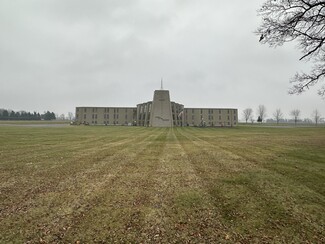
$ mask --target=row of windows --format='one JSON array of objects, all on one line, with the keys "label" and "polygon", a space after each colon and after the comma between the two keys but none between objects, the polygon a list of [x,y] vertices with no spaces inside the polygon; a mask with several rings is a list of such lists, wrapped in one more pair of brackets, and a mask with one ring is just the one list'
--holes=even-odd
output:
[{"label": "row of windows", "polygon": [[[98,112],[98,108],[92,108],[92,110],[90,110],[94,113],[97,113]],[[110,109],[111,108],[104,108],[104,112],[107,113],[109,113]],[[114,113],[118,113],[119,112],[119,108],[115,108],[113,109]],[[76,112],[78,113],[79,112],[79,108],[76,108]],[[84,108],[84,112],[86,113],[87,112],[87,108]],[[125,112],[128,112],[128,110],[129,109],[125,108]],[[137,109],[132,109],[135,110]]]},{"label": "row of windows", "polygon": [[[140,114],[138,119],[140,120],[144,120],[145,118],[145,114]],[[113,117],[115,121],[115,119],[119,119],[119,115],[115,113]],[[92,119],[98,119],[97,114],[92,114]],[[209,115],[208,118],[208,120],[212,120],[214,119],[213,115]],[[109,119],[109,114],[104,114],[104,119]],[[179,118],[177,117],[175,117],[174,113],[173,115],[173,119],[176,120]],[[195,120],[195,115],[193,115],[191,116],[192,120]],[[126,116],[125,114],[125,120],[129,119],[128,118],[127,114]],[[188,116],[186,114],[185,119],[186,120],[188,120]],[[86,114],[84,114],[84,119],[87,119]],[[79,115],[77,113],[76,117],[78,120]],[[219,116],[219,120],[222,120],[222,118],[223,117]],[[236,122],[236,115],[234,115],[234,119]],[[227,119],[230,120],[230,116],[228,115]],[[203,120],[203,116],[201,114],[201,120]],[[150,114],[148,117],[149,120],[150,116]]]},{"label": "row of windows", "polygon": [[[214,119],[213,115],[209,115],[208,118],[208,120],[213,120]],[[193,115],[191,116],[192,120],[195,120],[195,115]],[[186,114],[185,119],[188,120],[188,116]],[[227,119],[230,120],[230,116],[228,114]],[[222,116],[219,116],[219,120],[222,120]],[[201,114],[201,120],[203,120],[203,116]],[[234,117],[234,120],[236,120],[236,114]]]},{"label": "row of windows", "polygon": [[[92,114],[92,119],[98,119],[98,118],[97,114]],[[109,114],[104,114],[104,119],[109,119]],[[114,114],[114,119],[119,119],[119,115],[118,114]],[[126,115],[124,117],[126,121],[128,119],[128,115]],[[85,120],[87,117],[87,116],[85,113],[83,117]],[[79,118],[79,114],[77,114],[76,116],[77,120]]]},{"label": "row of windows", "polygon": [[[147,105],[140,105],[140,110],[141,114],[142,112],[147,110],[147,106],[148,106],[150,113],[151,108],[151,104]],[[176,113],[182,112],[183,108],[177,108],[177,106],[175,110],[173,105],[172,107],[172,109],[173,113],[176,109]],[[214,114],[212,113],[216,110],[214,109],[208,109],[208,114]],[[92,112],[97,114],[98,108],[92,108]],[[104,108],[104,112],[109,114],[110,108]],[[114,113],[118,113],[119,112],[119,108],[113,108]],[[200,113],[202,114],[204,110],[206,111],[206,109],[204,109],[200,109]],[[198,110],[196,109],[191,109],[192,113],[195,113],[195,110]],[[222,110],[218,109],[218,113],[221,114]],[[76,112],[79,112],[79,108],[76,108]],[[87,108],[84,108],[84,112],[87,112]],[[227,111],[228,115],[230,112],[229,108]],[[129,111],[127,110],[129,109],[125,108],[125,112]],[[185,110],[186,114],[188,111],[189,110]],[[136,110],[135,108],[134,110]]]},{"label": "row of windows", "polygon": [[[118,125],[119,123],[119,121],[113,121],[112,125],[113,124],[114,125]],[[108,119],[107,121],[102,122],[106,125],[109,125],[110,123]],[[97,124],[97,121],[92,121],[93,124]],[[124,124],[127,125],[128,123],[128,121],[125,121]]]},{"label": "row of windows", "polygon": [[[230,122],[225,122],[223,123],[219,123],[219,124],[220,125],[222,126],[228,124],[226,125],[230,125]],[[209,126],[213,126],[218,125],[218,124],[218,123],[214,124],[213,122],[209,122],[208,124]],[[117,125],[120,123],[117,121],[113,121],[112,125],[113,123],[113,125]],[[104,121],[105,126],[106,125],[109,125],[110,124],[108,120],[106,121]],[[95,122],[93,119],[92,124],[96,124],[98,123],[95,119]],[[128,124],[128,120],[127,122],[126,120],[124,124]],[[195,125],[195,123],[196,122],[192,121],[192,124]],[[236,122],[233,124],[236,125]],[[175,121],[174,124],[175,125],[176,125]]]},{"label": "row of windows", "polygon": [[139,109],[141,114],[142,112],[143,114],[143,112],[148,110],[148,112],[151,112],[151,104],[147,105],[140,105]]},{"label": "row of windows", "polygon": [[[217,123],[216,121],[216,123],[212,122],[208,122],[209,127],[210,126],[219,126],[217,125],[222,126],[229,125],[230,127],[231,123],[229,122],[221,122]],[[197,126],[205,126],[207,125],[204,121],[204,123],[201,123]],[[193,122],[192,120],[192,125],[196,125],[194,120]],[[234,122],[234,125],[236,125],[236,122]],[[189,126],[188,122],[186,125]]]},{"label": "row of windows", "polygon": [[[213,109],[208,109],[208,114],[213,114],[214,111],[217,111]],[[200,109],[200,113],[203,114],[204,110],[203,112],[204,109]],[[223,113],[222,112],[222,110],[217,110],[219,114]],[[192,109],[192,114],[196,112],[194,111],[198,109]],[[231,113],[230,112],[229,108],[227,111],[227,114]],[[185,112],[187,113],[189,111],[186,110]]]}]

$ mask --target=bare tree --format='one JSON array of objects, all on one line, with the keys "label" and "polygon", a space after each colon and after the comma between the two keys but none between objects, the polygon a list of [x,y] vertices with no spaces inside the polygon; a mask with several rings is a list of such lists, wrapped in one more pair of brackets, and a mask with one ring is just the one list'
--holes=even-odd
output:
[{"label": "bare tree", "polygon": [[257,116],[258,116],[260,121],[258,122],[263,122],[264,118],[265,120],[266,114],[266,107],[263,105],[259,105],[257,111]]},{"label": "bare tree", "polygon": [[63,114],[62,113],[59,117],[60,120],[65,120],[65,115]]},{"label": "bare tree", "polygon": [[290,113],[293,118],[295,122],[295,126],[299,118],[300,114],[300,110],[299,109],[295,109],[290,112]]},{"label": "bare tree", "polygon": [[248,120],[250,120],[253,115],[253,110],[250,108],[245,108],[247,109],[243,110],[243,115],[246,122],[247,124]]},{"label": "bare tree", "polygon": [[71,122],[73,120],[74,116],[72,112],[68,112],[68,118]]},{"label": "bare tree", "polygon": [[316,126],[317,126],[320,119],[321,114],[320,113],[316,108],[313,112],[312,116],[316,124]]},{"label": "bare tree", "polygon": [[283,118],[283,114],[280,108],[276,109],[276,110],[273,114],[274,117],[277,122],[277,125],[282,118]]},{"label": "bare tree", "polygon": [[[297,41],[298,43],[298,47],[302,53],[300,60],[305,60],[313,62],[314,66],[309,74],[303,73],[297,73],[290,82],[295,83],[289,91],[290,94],[300,94],[310,87],[314,85],[325,78],[325,50],[324,46],[325,42],[325,1],[315,0],[266,0],[258,12],[262,19],[262,23],[256,32],[260,37],[260,42],[264,44],[267,43],[272,47],[280,46],[286,42]],[[318,94],[325,98],[325,84],[318,90]]]}]

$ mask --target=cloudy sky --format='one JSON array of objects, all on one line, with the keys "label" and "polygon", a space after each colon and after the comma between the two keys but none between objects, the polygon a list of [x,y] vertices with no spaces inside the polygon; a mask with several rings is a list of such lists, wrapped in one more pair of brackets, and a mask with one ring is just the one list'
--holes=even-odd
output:
[{"label": "cloudy sky", "polygon": [[276,108],[281,108],[287,118],[292,109],[299,108],[302,113],[302,118],[311,117],[312,110],[317,109],[325,116],[325,101],[318,96],[316,87],[299,96],[288,95],[289,79],[298,71],[309,71],[310,64],[298,60],[301,54],[295,47],[295,42],[275,49],[258,43],[259,37],[253,33],[260,23],[256,11],[264,1],[260,0],[243,1],[239,0],[227,1],[209,0],[27,0],[0,0],[0,108],[41,112],[49,110],[59,114],[63,113],[74,112],[76,106],[134,106],[139,103],[151,100],[155,89],[160,89],[160,81],[163,77],[164,88],[170,90],[171,99],[188,107],[226,107],[239,108],[240,118],[244,108],[251,107],[255,113],[259,104],[264,104],[267,109],[267,117],[271,117]]}]

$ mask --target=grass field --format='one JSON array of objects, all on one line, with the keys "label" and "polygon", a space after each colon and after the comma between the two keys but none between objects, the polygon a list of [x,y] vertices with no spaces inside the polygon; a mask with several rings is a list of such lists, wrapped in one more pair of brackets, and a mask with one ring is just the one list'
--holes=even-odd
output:
[{"label": "grass field", "polygon": [[40,127],[0,126],[0,243],[130,243],[235,243],[325,243],[325,128],[262,128],[245,126],[229,129],[201,128],[152,128],[132,127],[74,126],[46,128]]}]

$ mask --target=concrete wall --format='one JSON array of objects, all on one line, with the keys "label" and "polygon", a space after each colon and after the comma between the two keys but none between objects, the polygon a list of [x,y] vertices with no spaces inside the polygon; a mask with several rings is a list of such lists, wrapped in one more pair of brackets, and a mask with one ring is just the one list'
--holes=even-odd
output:
[{"label": "concrete wall", "polygon": [[238,123],[238,113],[237,109],[225,108],[184,108],[184,105],[173,102],[170,101],[169,90],[156,90],[154,93],[153,101],[139,104],[135,107],[76,107],[76,122],[81,124],[83,123],[87,123],[91,125],[131,125],[161,127],[184,126],[236,126]]},{"label": "concrete wall", "polygon": [[168,90],[155,90],[152,104],[149,127],[150,126],[155,127],[172,127],[173,125],[172,113],[170,97],[169,92]]},{"label": "concrete wall", "polygon": [[140,126],[149,126],[151,113],[152,103],[153,102],[148,102],[146,103],[138,104],[137,107],[137,125]]},{"label": "concrete wall", "polygon": [[184,117],[184,125],[191,126],[236,126],[238,123],[238,113],[237,109],[217,108],[185,108],[183,113]]},{"label": "concrete wall", "polygon": [[137,109],[134,107],[76,107],[76,123],[87,123],[91,125],[126,125],[133,124],[136,119],[136,115]]}]

